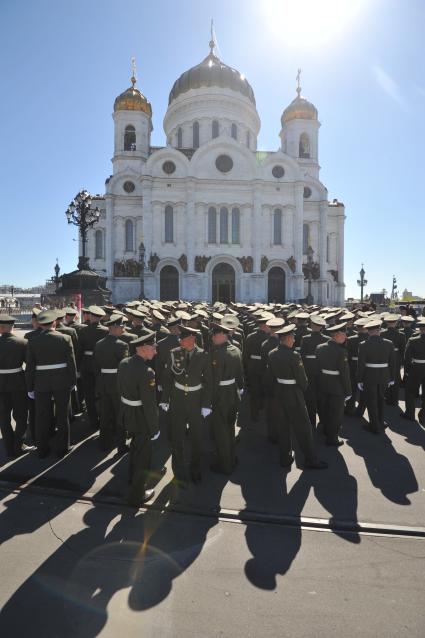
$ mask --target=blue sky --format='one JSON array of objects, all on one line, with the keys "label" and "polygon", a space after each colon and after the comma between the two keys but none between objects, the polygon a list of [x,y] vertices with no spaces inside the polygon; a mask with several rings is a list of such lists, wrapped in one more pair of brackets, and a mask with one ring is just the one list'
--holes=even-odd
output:
[{"label": "blue sky", "polygon": [[[109,0],[0,0],[0,74],[2,85],[0,105],[0,141],[2,150],[0,228],[0,283],[34,286],[52,274],[57,256],[63,272],[74,269],[77,261],[76,229],[67,225],[64,213],[70,200],[82,186],[94,193],[103,193],[105,178],[112,172],[113,126],[111,115],[115,97],[129,86],[131,56],[136,55],[140,88],[153,105],[153,145],[165,144],[162,122],[172,84],[183,71],[198,63],[208,52],[210,20],[213,16],[222,60],[244,73],[253,87],[262,124],[258,142],[259,149],[278,149],[281,112],[295,96],[295,77],[298,66],[302,68],[302,91],[319,109],[321,178],[329,190],[329,198],[337,197],[347,205],[345,275],[347,296],[358,295],[357,275],[364,261],[369,293],[389,288],[394,273],[400,286],[425,296],[423,147],[425,139],[425,2],[421,0],[358,0],[360,5],[349,21],[346,14],[354,0],[320,0],[304,3],[304,14],[294,11],[294,1],[258,0],[175,1]],[[322,4],[323,12],[311,17],[309,11]]]}]

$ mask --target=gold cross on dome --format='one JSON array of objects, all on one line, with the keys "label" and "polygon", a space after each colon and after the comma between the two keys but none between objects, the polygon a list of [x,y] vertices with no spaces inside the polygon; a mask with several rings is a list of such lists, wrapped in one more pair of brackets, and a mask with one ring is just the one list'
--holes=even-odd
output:
[{"label": "gold cross on dome", "polygon": [[297,87],[296,91],[298,95],[298,97],[300,97],[301,91],[300,79],[301,75],[301,68],[299,68],[298,71],[296,78],[297,82]]},{"label": "gold cross on dome", "polygon": [[136,58],[134,57],[131,58],[132,70],[132,75],[131,80],[133,87],[134,87],[137,81],[137,79]]}]

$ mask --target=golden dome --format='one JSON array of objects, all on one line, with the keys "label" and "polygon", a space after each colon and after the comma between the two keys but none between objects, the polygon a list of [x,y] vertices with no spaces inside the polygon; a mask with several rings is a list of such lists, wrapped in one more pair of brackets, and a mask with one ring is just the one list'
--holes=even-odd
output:
[{"label": "golden dome", "polygon": [[297,119],[318,120],[318,112],[315,106],[310,102],[303,97],[298,95],[284,111],[282,115],[281,120],[282,126],[292,120]]},{"label": "golden dome", "polygon": [[116,98],[114,104],[114,111],[127,110],[146,112],[151,118],[152,114],[152,108],[150,103],[144,95],[135,87],[136,79],[134,75],[131,79],[132,83],[132,87],[130,87]]}]

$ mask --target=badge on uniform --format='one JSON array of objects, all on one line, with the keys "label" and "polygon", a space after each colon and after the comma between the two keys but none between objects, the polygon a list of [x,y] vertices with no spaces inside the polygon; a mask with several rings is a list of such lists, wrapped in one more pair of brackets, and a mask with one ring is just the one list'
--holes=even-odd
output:
[{"label": "badge on uniform", "polygon": [[149,382],[149,384],[151,387],[155,387],[156,386],[155,379],[154,377],[153,380],[152,378]]}]

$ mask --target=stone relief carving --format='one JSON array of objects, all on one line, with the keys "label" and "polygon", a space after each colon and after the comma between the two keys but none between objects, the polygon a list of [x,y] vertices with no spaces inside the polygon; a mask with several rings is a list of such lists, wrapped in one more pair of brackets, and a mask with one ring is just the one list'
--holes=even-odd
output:
[{"label": "stone relief carving", "polygon": [[287,263],[291,271],[294,273],[296,269],[296,261],[294,257],[292,255],[287,261]]},{"label": "stone relief carving", "polygon": [[151,254],[148,263],[148,267],[151,272],[153,272],[155,271],[160,260],[160,258],[157,254],[156,252],[153,254]]},{"label": "stone relief carving", "polygon": [[334,280],[334,281],[338,283],[339,278],[337,270],[329,270],[328,272],[331,274]]},{"label": "stone relief carving", "polygon": [[195,272],[205,272],[206,267],[211,258],[204,255],[202,256],[195,256],[194,264],[195,268]]},{"label": "stone relief carving", "polygon": [[250,256],[246,256],[248,257],[242,256],[244,257],[239,257],[237,258],[240,263],[241,263],[243,270],[244,273],[252,273],[253,271],[253,258]]},{"label": "stone relief carving", "polygon": [[140,263],[134,259],[130,259],[126,260],[122,259],[114,262],[114,277],[140,277]]},{"label": "stone relief carving", "polygon": [[[311,278],[315,280],[320,278],[320,266],[318,262],[314,262],[311,266]],[[303,270],[304,276],[307,280],[309,276],[309,265],[307,264],[303,264]]]},{"label": "stone relief carving", "polygon": [[181,267],[184,272],[187,272],[188,268],[188,264],[187,257],[185,254],[183,254],[179,257],[178,261]]},{"label": "stone relief carving", "polygon": [[263,255],[261,259],[261,264],[260,269],[261,267],[261,272],[264,272],[267,268],[269,264],[269,258],[268,260],[267,256]]}]

